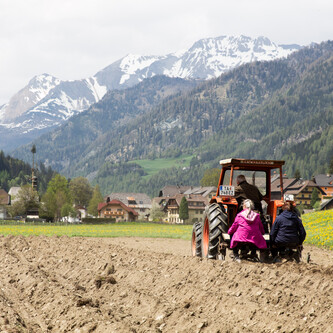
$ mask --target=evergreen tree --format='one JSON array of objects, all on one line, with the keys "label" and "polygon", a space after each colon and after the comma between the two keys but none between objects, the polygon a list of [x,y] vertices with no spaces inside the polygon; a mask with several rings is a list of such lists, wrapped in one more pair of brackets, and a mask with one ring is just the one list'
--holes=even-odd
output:
[{"label": "evergreen tree", "polygon": [[311,203],[310,203],[312,208],[314,208],[314,207],[316,203],[316,202],[320,200],[319,196],[319,192],[317,188],[313,188],[312,194],[311,197]]},{"label": "evergreen tree", "polygon": [[299,169],[296,169],[294,174],[294,178],[299,179],[301,178],[301,174]]},{"label": "evergreen tree", "polygon": [[333,174],[333,157],[332,155],[330,162],[329,169],[329,173]]},{"label": "evergreen tree", "polygon": [[186,196],[184,196],[181,201],[179,209],[179,218],[184,221],[188,219],[189,217],[188,207],[188,203],[185,197]]}]

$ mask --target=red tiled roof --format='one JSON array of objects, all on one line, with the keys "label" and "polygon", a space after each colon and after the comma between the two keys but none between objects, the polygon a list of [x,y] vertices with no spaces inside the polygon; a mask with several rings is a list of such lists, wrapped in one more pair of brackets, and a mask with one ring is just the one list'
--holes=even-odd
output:
[{"label": "red tiled roof", "polygon": [[98,211],[99,211],[103,208],[110,205],[111,206],[115,205],[119,205],[127,211],[130,212],[134,215],[138,215],[138,213],[137,212],[120,201],[116,200],[112,200],[112,201],[105,203],[106,202],[100,203],[98,205]]}]

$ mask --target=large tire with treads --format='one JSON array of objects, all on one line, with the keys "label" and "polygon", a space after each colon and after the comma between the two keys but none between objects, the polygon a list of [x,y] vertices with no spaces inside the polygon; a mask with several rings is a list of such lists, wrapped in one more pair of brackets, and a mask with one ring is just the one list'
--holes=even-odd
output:
[{"label": "large tire with treads", "polygon": [[202,233],[202,222],[197,222],[195,223],[194,223],[192,231],[192,237],[191,248],[192,256],[196,256],[201,257],[201,251]]},{"label": "large tire with treads", "polygon": [[222,233],[227,233],[228,229],[228,219],[226,214],[222,210],[220,206],[216,203],[212,203],[206,207],[203,226],[202,235],[201,248],[202,256],[206,258],[212,259],[216,259],[218,252],[219,239],[222,239]]}]

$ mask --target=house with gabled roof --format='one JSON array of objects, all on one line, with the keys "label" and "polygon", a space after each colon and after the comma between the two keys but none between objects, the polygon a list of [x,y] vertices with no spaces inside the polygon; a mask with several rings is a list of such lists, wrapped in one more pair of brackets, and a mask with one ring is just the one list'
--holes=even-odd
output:
[{"label": "house with gabled roof", "polygon": [[184,221],[180,219],[179,214],[179,209],[182,198],[185,197],[187,201],[188,205],[189,218],[187,222],[194,223],[194,222],[202,220],[204,215],[205,207],[208,203],[208,198],[205,198],[201,195],[192,195],[178,194],[174,196],[167,198],[166,203],[164,209],[167,213],[167,221],[170,223],[184,223]]},{"label": "house with gabled roof", "polygon": [[182,194],[186,192],[187,190],[191,189],[191,186],[186,186],[180,185],[182,186],[176,185],[167,185],[162,188],[159,193],[159,197],[170,197],[174,196],[178,194]]},{"label": "house with gabled roof", "polygon": [[135,193],[132,192],[128,193],[112,193],[108,195],[104,198],[105,202],[109,202],[113,200],[117,200],[121,202],[126,205],[126,206],[131,208],[138,213],[139,219],[146,219],[149,215],[150,210],[152,206],[152,201],[148,195],[144,193]]},{"label": "house with gabled roof", "polygon": [[209,186],[205,187],[201,186],[190,186],[190,189],[187,190],[183,193],[186,195],[201,195],[205,198],[207,198],[211,199],[212,197],[212,196],[216,195],[217,191],[217,187],[215,186]]},{"label": "house with gabled roof", "polygon": [[7,217],[7,212],[6,205],[7,207],[10,203],[10,197],[8,193],[3,189],[0,189],[0,219],[3,219]]},{"label": "house with gabled roof", "polygon": [[333,197],[329,198],[331,199],[327,199],[323,201],[319,208],[319,210],[328,210],[333,209]]},{"label": "house with gabled roof", "polygon": [[[319,198],[326,194],[318,185],[311,180],[306,180],[294,178],[289,178],[283,177],[283,193],[286,195],[293,195],[295,201],[297,205],[303,205],[309,207],[311,203],[313,188],[317,188],[319,192]],[[271,184],[271,195],[272,199],[277,199],[281,198],[280,182],[280,178],[275,178]]]},{"label": "house with gabled roof", "polygon": [[325,192],[325,196],[329,197],[333,197],[333,175],[331,174],[318,174],[320,175],[316,175],[314,178],[315,183]]},{"label": "house with gabled roof", "polygon": [[116,222],[127,221],[136,221],[139,214],[134,210],[131,208],[127,206],[122,202],[118,200],[113,199],[113,200],[107,202],[99,203],[98,206],[98,217],[103,218],[112,218],[116,220]]},{"label": "house with gabled roof", "polygon": [[20,192],[21,188],[22,187],[11,187],[9,190],[8,194],[10,195],[11,200],[11,204],[18,200],[18,193]]}]

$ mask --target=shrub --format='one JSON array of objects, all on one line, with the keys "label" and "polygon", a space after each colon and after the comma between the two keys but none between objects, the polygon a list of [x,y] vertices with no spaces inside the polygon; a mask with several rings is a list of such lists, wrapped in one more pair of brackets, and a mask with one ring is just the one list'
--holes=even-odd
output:
[{"label": "shrub", "polygon": [[116,221],[115,219],[111,218],[93,218],[87,217],[89,218],[82,218],[82,223],[87,224],[106,224],[115,223]]}]

